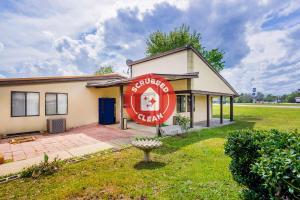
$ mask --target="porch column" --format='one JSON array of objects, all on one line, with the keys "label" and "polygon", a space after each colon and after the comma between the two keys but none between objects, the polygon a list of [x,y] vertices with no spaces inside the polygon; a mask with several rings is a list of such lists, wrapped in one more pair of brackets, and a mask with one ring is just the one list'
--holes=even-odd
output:
[{"label": "porch column", "polygon": [[223,96],[220,96],[220,124],[223,124]]},{"label": "porch column", "polygon": [[[159,137],[161,137],[160,126],[160,124],[157,124],[156,127],[156,135]],[[160,91],[159,94],[159,96],[162,96],[163,94],[162,95],[161,90],[159,90],[159,86],[157,86],[157,91]],[[161,98],[161,102],[162,101],[163,98]],[[164,104],[163,103],[163,102],[160,103]],[[160,120],[159,121],[160,123]]]},{"label": "porch column", "polygon": [[230,96],[230,121],[233,121],[233,96]]},{"label": "porch column", "polygon": [[120,88],[120,127],[123,131],[124,128],[123,119],[124,112],[123,114],[124,102],[123,87],[123,85],[121,85]]},{"label": "porch column", "polygon": [[190,110],[190,128],[193,128],[194,122],[194,102],[195,104],[194,99],[194,94],[193,96],[192,92],[190,92],[190,106],[189,104]]},{"label": "porch column", "polygon": [[156,125],[156,133],[158,137],[161,137],[160,126],[161,125]]},{"label": "porch column", "polygon": [[207,121],[206,126],[209,127],[210,127],[210,95],[206,95],[207,110]]}]

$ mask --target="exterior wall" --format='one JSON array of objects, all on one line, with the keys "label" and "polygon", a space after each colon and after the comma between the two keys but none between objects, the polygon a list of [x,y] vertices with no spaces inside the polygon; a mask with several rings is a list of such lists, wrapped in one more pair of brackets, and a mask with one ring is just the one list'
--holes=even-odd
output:
[{"label": "exterior wall", "polygon": [[195,99],[195,109],[194,118],[194,122],[206,121],[207,117],[206,114],[207,116],[207,111],[206,96],[196,96]]},{"label": "exterior wall", "polygon": [[[116,120],[119,120],[119,87],[99,89],[93,88],[86,88],[86,81],[82,82],[55,83],[45,84],[17,85],[18,86],[4,86],[0,87],[0,135],[5,134],[25,132],[46,130],[46,120],[49,118],[66,118],[67,128],[75,127],[87,124],[98,122],[98,97],[107,97],[116,98]],[[11,91],[17,91],[40,92],[40,116],[20,117],[11,117]],[[45,93],[47,92],[68,93],[68,115],[59,115],[45,116]]]},{"label": "exterior wall", "polygon": [[174,90],[174,91],[187,90],[188,86],[188,81],[186,80],[178,80],[176,81],[170,81],[171,84]]},{"label": "exterior wall", "polygon": [[218,92],[223,93],[234,94],[234,93],[217,75],[200,59],[192,50],[188,50],[189,58],[189,62],[188,60],[189,65],[193,66],[188,68],[191,68],[193,72],[199,72],[199,77],[191,80],[191,89],[194,90],[199,90],[213,92]]},{"label": "exterior wall", "polygon": [[132,66],[132,76],[134,77],[145,74],[151,73],[172,74],[182,74],[187,73],[187,51],[182,51],[175,54],[173,54],[162,57],[137,64]]},{"label": "exterior wall", "polygon": [[191,49],[187,50],[165,56],[155,59],[140,63],[132,66],[132,76],[135,77],[141,75],[150,73],[173,74],[182,74],[190,72],[199,72],[199,77],[191,80],[191,88],[187,88],[189,89],[223,93],[234,94],[234,93],[218,76],[215,72],[211,70],[201,58],[195,53]]},{"label": "exterior wall", "polygon": [[[204,121],[206,121],[207,106],[206,103],[206,96],[195,96],[195,104],[194,119],[194,123]],[[173,123],[173,116],[176,116],[177,113],[175,108],[175,110],[172,116],[167,120],[166,124],[168,125],[172,125]],[[181,112],[183,113],[178,113],[183,116],[190,117],[190,112]],[[212,118],[211,111],[210,109],[210,118]],[[183,95],[187,95],[187,98],[189,98],[189,95],[185,94],[181,94]],[[186,107],[187,109],[187,104]]]}]

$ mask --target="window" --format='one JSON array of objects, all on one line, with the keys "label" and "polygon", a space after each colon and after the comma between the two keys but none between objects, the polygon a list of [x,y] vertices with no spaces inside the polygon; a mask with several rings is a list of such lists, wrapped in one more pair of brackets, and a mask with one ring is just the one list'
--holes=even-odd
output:
[{"label": "window", "polygon": [[[187,96],[187,112],[190,112],[190,96]],[[195,113],[195,96],[193,96],[194,101],[194,105],[193,110]]]},{"label": "window", "polygon": [[45,103],[46,105],[46,115],[63,115],[67,114],[68,110],[68,94],[62,93],[46,93]]},{"label": "window", "polygon": [[178,95],[176,96],[177,100],[177,113],[186,112],[186,96],[184,95]]},{"label": "window", "polygon": [[18,117],[35,116],[39,116],[39,98],[40,96],[38,92],[12,92],[11,95],[11,116],[14,117]]}]

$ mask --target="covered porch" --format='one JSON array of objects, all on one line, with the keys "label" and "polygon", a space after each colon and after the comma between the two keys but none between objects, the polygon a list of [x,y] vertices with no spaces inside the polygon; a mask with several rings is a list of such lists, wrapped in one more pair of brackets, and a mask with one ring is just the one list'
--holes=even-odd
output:
[{"label": "covered porch", "polygon": [[[188,112],[190,120],[190,128],[213,127],[215,127],[221,125],[225,125],[230,123],[234,121],[234,113],[233,104],[235,95],[230,95],[230,94],[214,92],[195,90],[183,90],[174,92],[178,95],[187,95],[188,101],[189,112]],[[204,109],[202,105],[203,110],[201,110],[202,114],[204,114],[203,111],[205,112],[205,119],[201,118],[201,121],[197,120],[195,114],[200,114],[195,112],[197,106],[195,101],[195,97],[200,97],[205,98],[205,107]],[[219,102],[220,108],[219,118],[213,118],[213,108],[212,99],[217,97],[219,98]],[[224,102],[227,97],[229,98],[229,107],[230,105],[229,114],[229,119],[224,119],[224,112],[223,105],[224,107]]]}]

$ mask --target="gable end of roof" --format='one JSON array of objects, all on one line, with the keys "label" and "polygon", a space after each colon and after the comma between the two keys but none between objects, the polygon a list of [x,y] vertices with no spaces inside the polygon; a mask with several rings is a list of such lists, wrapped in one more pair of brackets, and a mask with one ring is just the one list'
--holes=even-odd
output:
[{"label": "gable end of roof", "polygon": [[223,76],[209,63],[208,62],[198,51],[191,46],[189,46],[188,49],[190,49],[205,63],[219,78],[234,92],[235,96],[239,96],[239,95],[236,91]]},{"label": "gable end of roof", "polygon": [[173,49],[159,54],[153,56],[149,56],[145,58],[134,61],[128,65],[132,67],[134,65],[149,61],[155,59],[159,58],[179,52],[186,50],[191,50],[207,65],[222,81],[234,92],[235,96],[239,96],[239,95],[236,91],[226,80],[220,73],[211,66],[208,62],[195,48],[190,45],[186,45],[186,46]]}]

